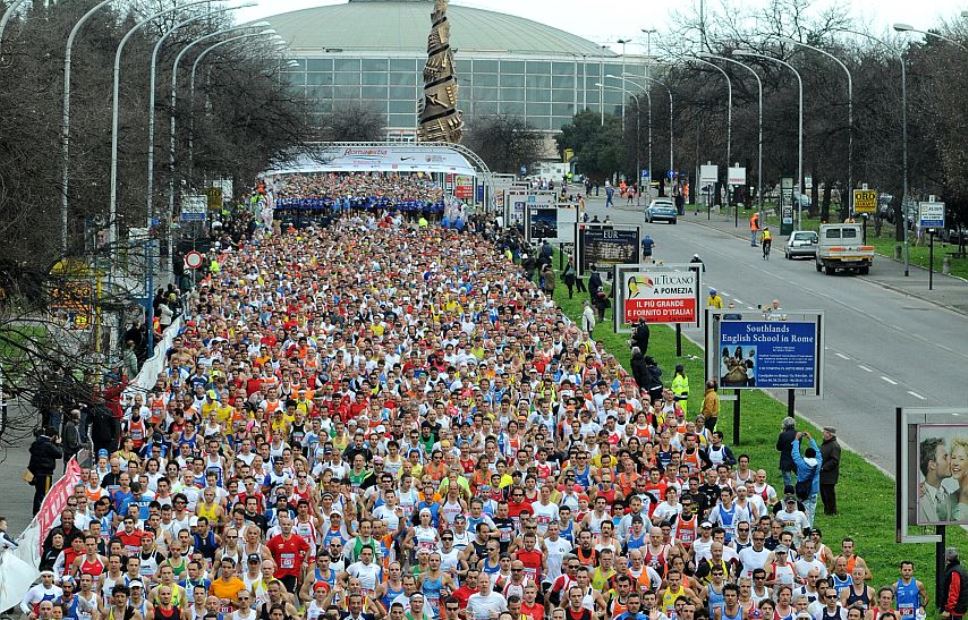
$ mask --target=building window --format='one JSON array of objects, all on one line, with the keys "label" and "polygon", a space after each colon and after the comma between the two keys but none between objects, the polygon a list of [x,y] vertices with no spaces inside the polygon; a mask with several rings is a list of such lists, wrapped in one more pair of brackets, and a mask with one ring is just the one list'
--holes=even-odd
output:
[{"label": "building window", "polygon": [[389,59],[389,70],[392,72],[403,72],[413,74],[415,74],[417,70],[417,61],[414,59]]},{"label": "building window", "polygon": [[474,60],[473,69],[475,75],[481,73],[498,73],[499,64],[497,60]]},{"label": "building window", "polygon": [[335,74],[334,80],[336,85],[349,85],[358,86],[361,82],[361,77],[359,73],[353,73],[344,72]]},{"label": "building window", "polygon": [[369,72],[386,72],[388,69],[388,59],[362,59],[362,70],[364,73]]},{"label": "building window", "polygon": [[363,85],[378,86],[386,86],[388,83],[388,74],[384,72],[368,72],[364,71],[362,75],[362,81]]},{"label": "building window", "polygon": [[332,59],[308,59],[306,62],[307,71],[318,71],[331,72],[333,69],[333,63]]},{"label": "building window", "polygon": [[501,73],[506,75],[515,74],[523,75],[525,72],[525,62],[521,61],[502,61],[500,66],[501,70]]}]

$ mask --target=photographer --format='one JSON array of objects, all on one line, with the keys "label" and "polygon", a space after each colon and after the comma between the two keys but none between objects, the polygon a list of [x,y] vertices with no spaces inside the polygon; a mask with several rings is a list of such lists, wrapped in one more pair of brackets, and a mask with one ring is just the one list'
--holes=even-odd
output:
[{"label": "photographer", "polygon": [[30,457],[27,469],[32,476],[30,482],[35,488],[33,507],[33,513],[38,514],[44,498],[51,486],[57,460],[63,456],[63,452],[60,446],[61,439],[53,427],[48,426],[40,431],[29,449]]}]

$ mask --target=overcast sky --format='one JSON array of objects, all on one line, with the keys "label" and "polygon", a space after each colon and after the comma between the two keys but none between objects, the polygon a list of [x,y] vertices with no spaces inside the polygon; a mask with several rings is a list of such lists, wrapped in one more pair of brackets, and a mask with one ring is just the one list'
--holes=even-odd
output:
[{"label": "overcast sky", "polygon": [[[621,38],[630,38],[644,43],[644,36],[639,32],[641,28],[650,27],[662,30],[670,21],[669,9],[655,9],[651,12],[644,7],[660,5],[686,7],[691,3],[698,5],[699,0],[689,0],[665,3],[653,0],[452,0],[452,4],[482,8],[529,18],[570,32],[599,43],[609,43]],[[834,4],[850,6],[853,15],[859,24],[869,27],[872,33],[886,33],[894,22],[904,22],[920,29],[936,26],[942,19],[950,21],[959,17],[962,10],[968,9],[968,0],[928,0],[919,4],[908,0],[833,0],[814,0],[811,10],[818,12]],[[324,5],[343,4],[347,0],[258,0],[259,6],[237,11],[241,22],[285,12]],[[767,0],[732,0],[730,5],[764,6]],[[707,6],[720,6],[720,0],[707,0]],[[645,53],[630,46],[628,52]]]}]

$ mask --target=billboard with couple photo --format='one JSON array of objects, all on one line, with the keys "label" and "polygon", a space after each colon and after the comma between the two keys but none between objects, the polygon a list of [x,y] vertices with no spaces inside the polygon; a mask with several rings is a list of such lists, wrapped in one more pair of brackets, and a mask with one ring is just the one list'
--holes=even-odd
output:
[{"label": "billboard with couple photo", "polygon": [[968,524],[968,424],[918,424],[917,429],[916,453],[912,459],[917,471],[917,484],[913,499],[916,506],[916,525],[928,525]]}]

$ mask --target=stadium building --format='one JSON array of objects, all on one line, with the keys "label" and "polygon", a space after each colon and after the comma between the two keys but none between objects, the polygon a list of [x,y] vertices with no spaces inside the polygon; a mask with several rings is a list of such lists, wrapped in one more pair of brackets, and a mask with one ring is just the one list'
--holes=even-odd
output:
[{"label": "stadium building", "polygon": [[[460,92],[460,109],[471,128],[475,118],[498,114],[521,117],[537,129],[550,133],[557,131],[581,109],[621,114],[623,103],[622,82],[606,79],[607,89],[595,85],[606,75],[646,75],[645,57],[620,55],[597,43],[527,19],[491,11],[451,4],[448,13]],[[343,104],[360,102],[385,113],[389,139],[407,141],[415,136],[417,102],[422,98],[423,74],[433,0],[349,0],[345,3],[296,11],[265,18],[288,43],[297,66],[287,70],[292,84],[318,103],[318,114],[324,114]]]}]

